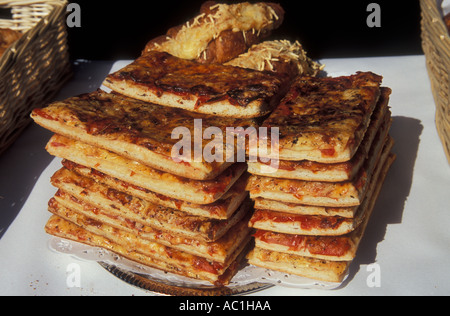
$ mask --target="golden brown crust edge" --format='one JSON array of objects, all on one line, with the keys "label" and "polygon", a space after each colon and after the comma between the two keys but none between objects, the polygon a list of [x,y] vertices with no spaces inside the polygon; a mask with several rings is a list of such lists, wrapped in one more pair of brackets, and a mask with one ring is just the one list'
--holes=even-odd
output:
[{"label": "golden brown crust edge", "polygon": [[57,237],[70,240],[91,246],[104,248],[117,254],[125,258],[144,265],[191,278],[205,280],[219,286],[227,285],[237,271],[238,263],[243,255],[247,252],[244,250],[234,263],[230,264],[227,270],[220,274],[203,271],[193,266],[189,267],[181,261],[178,263],[169,263],[156,257],[149,256],[133,250],[128,249],[122,245],[116,243],[101,236],[92,233],[58,216],[52,216],[47,223],[44,230],[49,234]]}]

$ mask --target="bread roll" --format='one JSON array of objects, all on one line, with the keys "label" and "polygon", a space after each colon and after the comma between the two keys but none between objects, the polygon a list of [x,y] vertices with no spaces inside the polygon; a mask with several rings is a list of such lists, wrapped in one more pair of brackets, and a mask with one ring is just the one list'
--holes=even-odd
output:
[{"label": "bread roll", "polygon": [[252,46],[266,39],[277,28],[282,24],[285,12],[280,5],[272,3],[259,3],[251,4],[247,2],[229,5],[208,1],[203,4],[199,15],[185,24],[171,29],[166,34],[151,41],[147,44],[143,54],[153,50],[162,51],[183,59],[195,60],[202,63],[225,63],[245,52]]},{"label": "bread roll", "polygon": [[4,29],[0,28],[0,57],[2,56],[9,47],[11,45],[16,41],[21,38],[22,34],[20,32],[9,29]]}]

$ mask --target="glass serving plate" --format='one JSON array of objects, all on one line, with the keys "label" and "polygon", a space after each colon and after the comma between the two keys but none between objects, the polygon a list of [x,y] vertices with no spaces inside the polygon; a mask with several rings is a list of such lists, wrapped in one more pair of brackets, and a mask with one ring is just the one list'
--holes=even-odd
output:
[{"label": "glass serving plate", "polygon": [[51,250],[60,253],[72,256],[81,260],[97,262],[107,271],[123,281],[131,285],[150,292],[154,294],[158,294],[180,296],[220,296],[247,295],[265,290],[275,286],[280,286],[297,289],[315,289],[332,290],[340,287],[343,283],[335,283],[321,282],[310,279],[264,269],[247,264],[242,266],[240,270],[232,280],[228,286],[224,287],[216,286],[206,281],[197,280],[158,270],[129,260],[107,250],[90,246],[56,237],[52,237],[49,241],[48,245]]}]

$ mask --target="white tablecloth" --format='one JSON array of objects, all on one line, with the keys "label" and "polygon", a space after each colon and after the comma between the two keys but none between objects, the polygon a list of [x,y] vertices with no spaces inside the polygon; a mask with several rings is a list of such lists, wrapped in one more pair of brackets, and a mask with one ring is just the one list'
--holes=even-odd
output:
[{"label": "white tablecloth", "polygon": [[[447,162],[434,123],[435,107],[425,66],[425,56],[322,60],[328,73],[334,76],[351,74],[357,71],[371,71],[384,76],[384,85],[393,88],[391,104],[394,120],[391,134],[396,140],[395,152],[398,158],[388,177],[356,259],[352,265],[349,278],[340,289],[331,291],[289,289],[281,287],[275,287],[255,294],[265,296],[282,295],[449,295],[450,290],[450,167]],[[0,295],[150,295],[120,280],[95,263],[83,261],[51,251],[47,245],[49,239],[43,228],[49,216],[46,205],[55,191],[49,184],[49,179],[57,166],[43,148],[51,134],[32,124],[18,141],[0,159],[0,201],[1,211],[4,215],[19,207],[20,211],[14,221],[8,227],[0,227],[3,236],[0,240]],[[111,63],[80,61],[77,74],[61,93],[59,99],[94,90],[99,87],[102,80],[111,69]],[[74,262],[80,269],[80,287],[69,282]],[[377,271],[377,278],[372,278]]]}]

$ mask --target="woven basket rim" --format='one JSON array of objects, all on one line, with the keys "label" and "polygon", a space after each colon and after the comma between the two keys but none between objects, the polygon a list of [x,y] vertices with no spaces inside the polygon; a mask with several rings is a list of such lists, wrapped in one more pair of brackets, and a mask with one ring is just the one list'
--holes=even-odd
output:
[{"label": "woven basket rim", "polygon": [[[425,19],[428,14],[431,19],[426,19],[429,23],[433,24],[441,37],[446,40],[450,40],[450,35],[447,27],[444,21],[444,15],[443,17],[442,7],[439,6],[437,0],[419,0],[422,4],[422,14]],[[429,9],[431,10],[424,10]]]},{"label": "woven basket rim", "polygon": [[[10,46],[0,58],[0,109],[2,115],[0,123],[0,154],[6,150],[17,138],[31,121],[29,115],[32,108],[48,101],[55,95],[72,74],[69,57],[65,19],[67,0],[38,1],[34,0],[8,1],[0,0],[0,8],[11,8],[12,18],[2,20],[2,27],[9,25],[10,20],[15,27],[24,29],[22,37]],[[33,6],[28,9],[24,6]]]},{"label": "woven basket rim", "polygon": [[422,15],[422,35],[424,52],[427,60],[427,69],[430,77],[433,94],[436,106],[436,127],[450,165],[450,105],[449,101],[450,91],[450,34],[444,19],[443,9],[441,5],[442,1],[434,0],[420,0]]},{"label": "woven basket rim", "polygon": [[10,0],[6,1],[4,0],[0,0],[0,6],[6,7],[21,6],[26,6],[36,4],[40,4],[59,3],[63,3],[68,1],[66,0]]},{"label": "woven basket rim", "polygon": [[0,0],[0,7],[6,3],[12,3],[16,6],[21,5],[19,6],[40,3],[44,3],[48,4],[52,6],[52,10],[49,10],[48,14],[44,17],[32,27],[27,30],[23,32],[23,36],[12,44],[4,53],[0,58],[0,74],[4,69],[4,68],[13,57],[22,49],[27,46],[27,42],[41,29],[46,22],[46,18],[51,23],[55,19],[59,17],[61,13],[60,11],[64,9],[67,3],[67,0],[33,0],[11,1],[4,1]]}]

